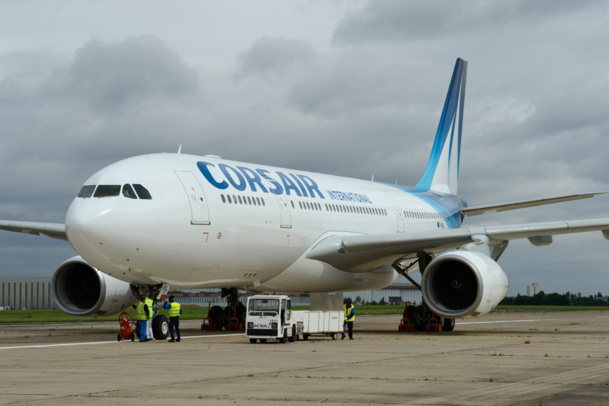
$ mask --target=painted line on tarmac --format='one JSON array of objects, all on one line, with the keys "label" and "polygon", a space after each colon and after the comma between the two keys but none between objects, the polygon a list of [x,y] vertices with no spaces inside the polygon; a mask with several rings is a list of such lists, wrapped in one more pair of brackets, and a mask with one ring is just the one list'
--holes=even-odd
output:
[{"label": "painted line on tarmac", "polygon": [[[0,347],[0,350],[15,349],[24,349],[47,348],[59,347],[72,346],[93,345],[110,344],[119,344],[120,342],[115,340],[115,341],[92,342],[74,343],[48,344],[34,345],[16,346]],[[182,339],[201,338],[227,337],[232,336],[237,336],[244,335],[244,333],[240,333],[236,334],[230,334],[208,335],[194,336],[182,337]],[[134,342],[138,342],[138,340]]]}]

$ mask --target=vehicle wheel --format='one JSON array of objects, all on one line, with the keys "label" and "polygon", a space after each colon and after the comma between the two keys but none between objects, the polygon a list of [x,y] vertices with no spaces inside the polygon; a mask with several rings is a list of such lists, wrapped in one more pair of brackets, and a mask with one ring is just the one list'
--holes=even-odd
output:
[{"label": "vehicle wheel", "polygon": [[254,338],[250,338],[249,340],[251,344],[255,344],[257,341],[258,340]]},{"label": "vehicle wheel", "polygon": [[294,326],[292,330],[292,334],[289,338],[288,336],[288,341],[290,342],[294,342],[296,338],[296,333],[295,328]]},{"label": "vehicle wheel", "polygon": [[121,339],[121,335],[120,332],[117,336],[117,341],[119,341],[120,343]]},{"label": "vehicle wheel", "polygon": [[156,340],[164,340],[167,338],[169,331],[168,320],[165,315],[158,315],[153,318],[152,325],[153,335]]},{"label": "vehicle wheel", "polygon": [[285,329],[282,336],[278,339],[280,343],[286,343],[287,339],[286,341],[286,334]]},{"label": "vehicle wheel", "polygon": [[443,331],[449,332],[454,330],[455,324],[455,319],[447,318],[442,318],[442,322],[441,326]]},{"label": "vehicle wheel", "polygon": [[309,336],[309,334],[303,334],[303,340],[306,340],[304,341],[308,340]]},{"label": "vehicle wheel", "polygon": [[338,334],[336,333],[332,333],[332,340],[337,340],[338,336]]},{"label": "vehicle wheel", "polygon": [[130,336],[131,341],[133,342],[135,339],[135,335],[133,332]]}]

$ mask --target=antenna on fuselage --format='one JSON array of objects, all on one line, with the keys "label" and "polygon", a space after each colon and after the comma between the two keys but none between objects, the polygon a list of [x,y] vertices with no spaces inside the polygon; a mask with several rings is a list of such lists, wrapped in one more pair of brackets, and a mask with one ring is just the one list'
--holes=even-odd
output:
[{"label": "antenna on fuselage", "polygon": [[180,144],[178,149],[177,154],[181,154],[182,144]]}]

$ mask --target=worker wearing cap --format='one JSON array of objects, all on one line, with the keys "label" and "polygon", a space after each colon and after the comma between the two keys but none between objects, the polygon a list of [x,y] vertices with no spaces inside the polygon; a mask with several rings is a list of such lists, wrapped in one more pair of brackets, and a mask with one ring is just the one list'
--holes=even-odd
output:
[{"label": "worker wearing cap", "polygon": [[147,296],[142,294],[140,297],[140,301],[136,304],[132,306],[136,311],[135,319],[137,320],[138,326],[139,336],[140,342],[146,342],[147,321],[149,317],[149,312],[148,307],[145,302]]},{"label": "worker wearing cap", "polygon": [[[171,336],[171,340],[168,342],[180,342],[181,340],[179,326],[179,321],[180,315],[182,311],[180,304],[174,301],[175,299],[174,295],[169,295],[169,302],[165,302],[163,307],[169,311],[169,329]],[[174,327],[177,338],[174,335]]]},{"label": "worker wearing cap", "polygon": [[153,306],[153,300],[147,297],[146,296],[145,303],[148,308],[148,315],[149,317],[147,321],[146,337],[145,337],[147,341],[155,339],[154,338],[154,336],[152,328],[153,314],[154,311]]},{"label": "worker wearing cap", "polygon": [[[349,339],[353,341],[353,326],[355,315],[355,308],[352,303],[351,299],[347,299],[346,304],[343,305],[344,313],[344,324],[348,327],[348,331]],[[341,339],[345,339],[345,334],[343,329]]]}]

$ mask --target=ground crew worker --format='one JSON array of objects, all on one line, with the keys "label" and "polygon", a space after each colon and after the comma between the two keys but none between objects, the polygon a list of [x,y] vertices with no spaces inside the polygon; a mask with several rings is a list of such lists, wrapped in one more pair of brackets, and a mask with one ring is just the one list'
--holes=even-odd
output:
[{"label": "ground crew worker", "polygon": [[145,303],[148,307],[148,315],[149,317],[147,321],[146,339],[147,341],[155,339],[154,338],[154,336],[152,328],[153,314],[154,311],[153,306],[153,300],[147,297],[146,296]]},{"label": "ground crew worker", "polygon": [[140,301],[136,304],[132,306],[136,311],[135,319],[137,320],[138,326],[139,336],[140,342],[146,342],[146,338],[147,322],[149,316],[149,312],[148,307],[145,302],[146,300],[146,295],[140,295]]},{"label": "ground crew worker", "polygon": [[[175,299],[174,295],[169,295],[169,303],[166,301],[163,307],[169,311],[169,329],[171,336],[171,340],[168,342],[179,342],[181,341],[179,325],[179,321],[180,315],[182,311],[180,304],[174,301]],[[177,338],[174,335],[174,327]]]},{"label": "ground crew worker", "polygon": [[[348,327],[348,331],[349,339],[353,341],[353,326],[355,315],[355,308],[352,303],[351,299],[347,299],[346,304],[343,305],[344,313],[344,324]],[[343,328],[341,339],[345,339],[345,334]]]}]

